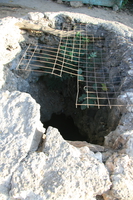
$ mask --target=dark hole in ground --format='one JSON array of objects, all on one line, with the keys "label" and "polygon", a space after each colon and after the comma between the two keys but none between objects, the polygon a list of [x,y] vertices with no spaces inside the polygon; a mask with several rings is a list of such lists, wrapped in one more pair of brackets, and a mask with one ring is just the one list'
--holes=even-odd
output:
[{"label": "dark hole in ground", "polygon": [[[59,39],[49,35],[49,37],[45,36],[39,39],[44,45],[38,47],[37,51],[33,54],[35,48],[33,44],[26,60],[34,57],[29,66],[34,71],[29,79],[30,85],[30,93],[33,97],[41,106],[41,120],[45,128],[52,126],[58,128],[64,139],[71,140],[85,140],[91,143],[103,145],[104,137],[117,126],[120,117],[117,109],[108,109],[107,103],[109,107],[117,97],[118,93],[116,91],[118,90],[121,83],[121,74],[119,68],[121,61],[121,50],[118,55],[117,49],[113,47],[115,43],[109,36],[109,40],[102,39],[104,34],[103,30],[97,34],[99,39],[99,34],[102,36],[99,42],[95,38],[95,44],[92,39],[87,41],[82,37],[77,36],[77,42],[82,40],[82,47],[83,52],[81,53],[79,65],[77,62],[77,52],[79,52],[79,44],[74,40],[70,40],[70,44],[68,46],[68,42],[63,40],[60,46],[59,43]],[[61,46],[59,56],[57,53],[57,47]],[[58,61],[54,66],[56,55],[58,55]],[[24,62],[20,68],[25,68],[26,59]],[[73,52],[73,43],[75,50],[75,55]],[[94,106],[101,104],[100,108]],[[41,76],[37,74],[41,72]],[[78,105],[76,109],[75,104]],[[64,54],[64,48],[65,50],[65,57]],[[88,40],[88,37],[84,38]],[[108,42],[110,46],[108,48]],[[74,71],[78,69],[78,72]],[[60,115],[56,114],[63,113]],[[76,128],[74,124],[76,124]]]},{"label": "dark hole in ground", "polygon": [[63,80],[59,78],[51,77],[45,75],[41,77],[37,82],[30,84],[30,93],[35,100],[41,105],[41,120],[45,128],[51,126],[57,128],[65,140],[69,140],[76,141],[74,140],[85,141],[95,144],[103,145],[104,140],[104,136],[106,136],[109,132],[114,130],[118,124],[120,117],[117,107],[110,109],[107,107],[103,107],[99,109],[96,107],[91,107],[84,110],[81,109],[81,106],[75,107],[75,98],[76,94],[75,89],[76,85],[76,81],[74,78]]},{"label": "dark hole in ground", "polygon": [[63,114],[58,115],[54,113],[53,115],[52,113],[52,116],[50,120],[44,123],[45,128],[48,128],[48,126],[52,126],[58,129],[63,138],[67,140],[76,141],[84,141],[87,139],[81,135],[79,131],[79,130],[74,123],[74,122],[71,116],[66,116],[66,115],[62,113]]}]

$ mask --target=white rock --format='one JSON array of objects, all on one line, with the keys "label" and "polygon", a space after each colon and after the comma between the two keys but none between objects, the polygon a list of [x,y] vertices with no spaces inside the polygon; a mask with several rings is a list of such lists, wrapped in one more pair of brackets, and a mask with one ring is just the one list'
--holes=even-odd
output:
[{"label": "white rock", "polygon": [[115,12],[119,10],[119,7],[115,4],[113,7],[113,11],[115,11]]},{"label": "white rock", "polygon": [[128,74],[131,76],[133,76],[133,69],[132,69],[128,71]]},{"label": "white rock", "polygon": [[108,159],[106,163],[106,165],[108,169],[110,172],[112,184],[111,190],[110,190],[105,194],[104,195],[104,199],[107,200],[112,200],[116,199],[125,200],[132,200],[133,198],[133,159],[128,156],[129,155],[120,154],[120,155],[116,153]]},{"label": "white rock", "polygon": [[21,34],[19,33],[21,32],[17,26],[15,26],[15,23],[19,21],[15,18],[9,17],[6,18],[2,19],[0,25],[0,60],[2,64],[5,64],[11,61],[15,58],[16,54],[20,52],[21,50],[19,43],[19,42],[23,40],[23,38]]},{"label": "white rock", "polygon": [[28,18],[31,20],[35,21],[42,20],[40,19],[44,18],[44,14],[39,12],[29,12],[28,14]]},{"label": "white rock", "polygon": [[4,66],[0,63],[0,89],[5,90],[7,90],[11,92],[12,91],[18,90],[24,92],[28,92],[29,88],[29,83],[25,80],[18,76],[15,76],[8,68]]},{"label": "white rock", "polygon": [[133,125],[133,113],[125,113],[127,114],[123,114],[119,123],[119,124],[115,130],[108,134],[105,138],[105,146],[107,146],[114,149],[118,151],[118,152],[123,154],[123,153],[133,157]]},{"label": "white rock", "polygon": [[70,4],[71,6],[76,8],[84,6],[82,5],[84,4],[80,1],[70,1]]},{"label": "white rock", "polygon": [[44,131],[44,129],[40,121],[40,107],[35,101],[29,94],[23,93],[17,91],[13,92],[6,91],[4,92],[0,92],[0,193],[6,195],[8,192],[10,186],[9,182],[12,175],[12,174],[20,164],[21,161],[28,155],[29,151],[32,151],[37,149],[42,135]]},{"label": "white rock", "polygon": [[64,2],[61,0],[57,0],[58,5],[59,4],[62,4]]},{"label": "white rock", "polygon": [[130,105],[133,105],[133,89],[128,89],[130,90],[123,92],[125,93],[118,96],[118,102],[123,103],[121,104],[126,106],[126,110],[130,112],[133,112],[133,106]]},{"label": "white rock", "polygon": [[44,153],[40,152],[40,153],[35,152],[31,154],[26,158],[25,159],[14,173],[12,177],[11,184],[11,188],[12,188],[10,192],[10,197],[14,199],[22,199],[35,200],[39,200],[43,199],[42,196],[44,196],[43,185],[43,180],[45,176],[46,172],[45,170],[46,162],[46,157]]},{"label": "white rock", "polygon": [[76,200],[94,200],[97,194],[101,194],[110,188],[111,183],[109,179],[108,172],[105,167],[103,163],[99,162],[97,159],[92,156],[90,151],[88,147],[82,147],[82,151],[73,146],[69,144],[63,139],[58,130],[51,127],[49,127],[46,134],[46,139],[45,144],[44,153],[34,153],[30,155],[25,159],[14,173],[12,177],[11,184],[11,189],[10,193],[11,197],[21,199],[25,199],[52,200],[69,200],[67,199]]},{"label": "white rock", "polygon": [[132,71],[133,69],[133,65],[132,60],[129,66],[131,69]]}]

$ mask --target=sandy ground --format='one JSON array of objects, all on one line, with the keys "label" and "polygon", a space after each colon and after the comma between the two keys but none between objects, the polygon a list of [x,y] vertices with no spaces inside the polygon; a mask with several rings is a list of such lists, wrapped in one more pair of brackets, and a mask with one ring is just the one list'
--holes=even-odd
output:
[{"label": "sandy ground", "polygon": [[21,17],[25,16],[28,12],[37,12],[35,11],[44,12],[50,12],[67,11],[76,13],[80,13],[88,15],[93,17],[111,21],[114,21],[122,23],[132,28],[133,28],[133,14],[132,12],[124,11],[118,11],[116,12],[111,9],[113,8],[101,7],[100,8],[96,6],[90,7],[87,5],[82,6],[84,7],[77,8],[73,8],[68,5],[64,4],[59,4],[55,1],[49,0],[0,0],[0,18],[6,17],[8,16]]}]

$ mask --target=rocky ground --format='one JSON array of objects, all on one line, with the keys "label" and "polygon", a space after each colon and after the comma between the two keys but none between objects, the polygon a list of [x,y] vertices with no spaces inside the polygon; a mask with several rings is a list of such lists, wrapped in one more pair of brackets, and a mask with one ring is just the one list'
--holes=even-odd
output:
[{"label": "rocky ground", "polygon": [[2,18],[8,16],[21,17],[25,15],[29,12],[37,12],[35,11],[44,12],[56,12],[63,11],[86,14],[87,15],[92,17],[99,18],[105,20],[114,21],[119,22],[133,28],[133,5],[132,1],[129,1],[129,4],[124,8],[121,10],[115,11],[114,12],[112,8],[96,6],[84,5],[82,7],[78,8],[74,8],[67,4],[58,4],[57,1],[47,0],[32,0],[32,4],[30,0],[26,0],[20,1],[15,0],[11,1],[7,0],[1,0],[0,3],[0,17]]},{"label": "rocky ground", "polygon": [[[121,109],[121,118],[115,130],[111,132],[105,138],[104,146],[103,147],[82,142],[76,143],[69,141],[69,143],[63,139],[58,130],[50,127],[46,131],[40,121],[40,107],[32,97],[26,93],[29,89],[29,83],[22,78],[12,73],[5,65],[13,60],[17,54],[21,51],[20,42],[25,40],[24,36],[20,30],[15,24],[19,19],[10,17],[1,20],[0,27],[0,93],[0,184],[0,199],[5,200],[14,199],[49,200],[53,199],[56,200],[94,200],[98,199],[111,200],[132,200],[133,194],[133,144],[133,108],[129,106],[126,97],[127,94],[129,102],[133,105],[133,89],[126,88],[119,97],[119,101],[122,101],[126,105],[125,109]],[[98,27],[102,27],[115,35],[119,34],[124,38],[123,43],[130,41],[130,46],[125,53],[124,63],[128,65],[129,72],[131,79],[133,75],[132,44],[133,33],[132,26],[132,14],[129,15],[125,12],[115,12],[110,9],[100,8],[95,7],[88,9],[88,7],[78,8],[79,12],[86,12],[91,15],[95,15],[99,20],[86,15],[75,15],[69,12],[68,15],[84,22],[89,21]],[[28,8],[19,8],[14,5],[17,1],[11,1],[12,7],[2,6],[1,18],[8,16],[23,16],[29,11],[34,11],[38,9],[45,11],[45,9],[62,9],[66,8],[73,12],[78,10],[62,5],[58,5],[56,2],[46,1],[44,7],[44,1],[39,1],[33,5],[37,8]],[[24,17],[33,21],[40,16],[43,18],[43,13],[42,15],[32,13]],[[54,20],[58,17],[58,13],[52,14],[48,12],[47,17]],[[30,6],[30,1],[23,1],[22,6]],[[109,21],[118,21],[116,22],[109,22],[99,19],[103,17],[105,19],[107,16]],[[56,5],[48,8],[46,5]],[[100,16],[94,11],[101,12]],[[122,23],[127,23],[125,27]],[[117,23],[120,19],[121,23]],[[8,4],[8,1],[3,2]]]}]

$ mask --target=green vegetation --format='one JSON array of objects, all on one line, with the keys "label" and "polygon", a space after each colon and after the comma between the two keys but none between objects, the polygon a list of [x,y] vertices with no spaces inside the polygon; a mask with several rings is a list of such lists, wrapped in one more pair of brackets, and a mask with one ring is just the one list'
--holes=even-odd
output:
[{"label": "green vegetation", "polygon": [[129,1],[127,0],[123,0],[121,8],[125,7]]},{"label": "green vegetation", "polygon": [[90,94],[88,98],[87,95],[88,94],[82,94],[79,98],[79,102],[81,102],[81,110],[84,110],[88,107],[87,104],[91,104],[90,107],[93,107],[93,103],[94,105],[96,101],[96,95],[94,94]]},{"label": "green vegetation", "polygon": [[[61,91],[63,88],[63,81],[77,76],[79,83],[80,81],[80,86],[82,89],[80,92],[81,96],[79,97],[78,101],[81,105],[81,109],[83,110],[87,108],[89,103],[91,107],[92,106],[97,103],[95,92],[98,91],[98,88],[101,88],[101,90],[106,92],[107,91],[107,87],[105,83],[98,83],[100,84],[95,83],[94,74],[94,58],[98,58],[98,54],[97,52],[93,50],[93,43],[91,43],[89,37],[86,37],[79,32],[77,32],[75,36],[76,37],[71,37],[62,39],[59,47],[58,54],[58,58],[54,64],[54,69],[53,66],[52,60],[50,54],[46,56],[44,55],[45,59],[45,63],[46,69],[45,67],[45,72],[52,73],[54,74],[47,74],[47,78],[46,81],[47,85],[50,90],[57,90]],[[88,96],[87,90],[83,90],[88,79],[90,80],[89,87],[92,92]],[[52,53],[55,58],[57,54],[57,50]],[[90,73],[92,75],[89,77]],[[94,82],[93,86],[91,84]]]}]

